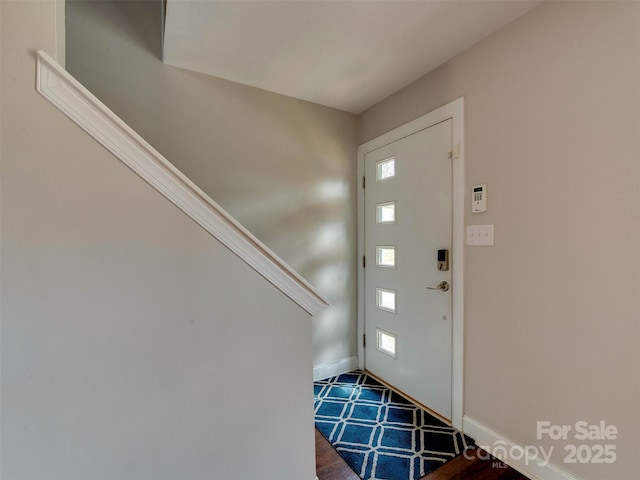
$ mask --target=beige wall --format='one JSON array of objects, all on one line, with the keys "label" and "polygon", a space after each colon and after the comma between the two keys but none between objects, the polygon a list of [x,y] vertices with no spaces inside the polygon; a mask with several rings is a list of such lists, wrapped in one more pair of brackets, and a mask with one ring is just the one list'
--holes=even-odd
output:
[{"label": "beige wall", "polygon": [[637,407],[640,403],[639,362],[640,322],[640,3],[547,2],[363,114],[361,143],[464,95],[465,99],[466,149],[466,185],[488,183],[488,212],[477,215],[467,213],[466,224],[495,224],[495,247],[466,247],[465,414],[523,445],[552,445],[536,439],[536,421],[545,420],[560,424],[605,421],[618,427],[617,462],[612,465],[564,465],[564,442],[557,442],[553,462],[588,479],[637,479],[640,438]]},{"label": "beige wall", "polygon": [[[552,445],[535,437],[538,419],[563,424],[604,421],[619,427],[615,465],[564,465],[564,442],[557,442],[553,462],[587,479],[635,479],[638,471],[640,299],[640,161],[640,5],[636,3],[547,2],[362,115],[361,143],[463,95],[466,102],[466,185],[489,184],[489,212],[466,217],[467,224],[496,224],[496,247],[466,249],[465,414],[523,445]],[[191,351],[192,342],[215,335],[206,319],[216,300],[202,285],[221,285],[203,269],[232,259],[212,254],[212,241],[162,201],[43,102],[33,91],[33,58],[26,49],[54,49],[54,13],[37,2],[0,2],[2,33],[2,477],[37,466],[24,452],[41,451],[61,478],[74,478],[61,463],[73,453],[66,442],[50,442],[65,424],[79,435],[69,441],[90,440],[99,412],[112,426],[97,443],[83,445],[83,459],[102,451],[106,460],[117,457],[124,419],[117,414],[126,396],[105,397],[105,411],[90,412],[87,395],[132,387],[145,398],[163,381],[177,381],[176,364],[191,372],[205,361],[230,384],[236,385],[237,372],[227,369],[229,352],[217,361],[207,349]],[[202,178],[200,185],[332,299],[333,307],[314,321],[314,361],[320,363],[355,354],[355,250],[355,117],[159,64],[155,30],[134,28],[106,4],[87,2],[78,13],[86,23],[75,32],[88,46],[66,62],[75,75],[191,178]],[[203,301],[203,311],[192,312],[200,329],[185,337],[154,337],[142,346],[159,365],[156,377],[139,386],[130,364],[137,364],[140,345],[128,339],[143,338],[160,323],[169,330],[182,328],[177,317],[192,295]],[[268,348],[294,349],[301,360],[305,356],[304,323],[281,321],[275,313],[255,333],[269,339]],[[171,441],[162,437],[151,446],[135,434],[126,445],[145,461],[130,465],[152,465]],[[195,427],[203,420],[179,408],[182,398],[153,404]],[[262,436],[265,466],[272,472],[283,445]],[[124,359],[100,348],[102,334],[123,342]],[[73,353],[92,346],[100,355],[83,366],[72,362]],[[238,320],[238,330],[224,332],[221,343],[240,338],[255,327]],[[263,358],[255,341],[238,353],[254,364]],[[96,240],[123,227],[128,234],[108,246]],[[221,455],[245,465],[233,443],[226,443]],[[163,302],[156,312],[131,299],[132,295]],[[92,319],[78,337],[69,319]],[[119,7],[143,14],[150,4],[119,3]],[[199,453],[179,451],[199,468],[205,464]],[[200,383],[200,402],[219,394]],[[290,329],[292,337],[271,338],[272,328]],[[118,86],[129,78],[135,90],[129,97]],[[257,379],[266,389],[281,378],[264,377]],[[297,468],[306,472],[312,459],[303,455]],[[284,359],[275,360],[269,367],[289,371]],[[79,304],[69,302],[76,290],[84,293]],[[300,375],[307,362],[302,360],[291,374]],[[212,441],[196,427],[202,445]],[[109,362],[128,374],[118,378]],[[163,97],[163,88],[173,89],[177,96]],[[168,294],[190,290],[182,300]],[[145,319],[131,326],[119,319]],[[238,284],[253,281],[239,273]],[[81,379],[86,389],[72,393]],[[231,432],[238,432],[231,422],[223,424]],[[123,473],[104,470],[106,478]],[[143,472],[163,479],[161,471]],[[185,120],[199,111],[196,123]],[[119,187],[115,203],[111,186]],[[69,402],[70,409],[54,409]]]},{"label": "beige wall", "polygon": [[54,2],[2,1],[0,5],[1,29],[1,221],[1,399],[0,478],[8,480],[136,480],[217,479],[314,480],[315,474],[311,374],[311,320],[307,314],[80,130],[35,91],[35,50],[53,51],[56,41]]},{"label": "beige wall", "polygon": [[321,364],[356,355],[356,292],[355,157],[357,142],[357,118],[353,115],[249,87],[165,65],[160,62],[160,2],[75,2],[67,2],[67,70],[79,80],[184,173],[331,300],[331,305],[313,319],[313,364]]}]

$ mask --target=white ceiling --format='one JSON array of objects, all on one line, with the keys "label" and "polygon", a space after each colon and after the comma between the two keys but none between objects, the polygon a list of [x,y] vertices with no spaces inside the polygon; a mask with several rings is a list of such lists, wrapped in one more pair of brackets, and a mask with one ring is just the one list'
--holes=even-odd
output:
[{"label": "white ceiling", "polygon": [[409,1],[387,0],[370,1],[356,0],[293,0],[285,1],[263,0],[167,0],[164,47],[165,63],[354,113],[360,113],[422,76],[537,5],[541,0],[419,0]]}]

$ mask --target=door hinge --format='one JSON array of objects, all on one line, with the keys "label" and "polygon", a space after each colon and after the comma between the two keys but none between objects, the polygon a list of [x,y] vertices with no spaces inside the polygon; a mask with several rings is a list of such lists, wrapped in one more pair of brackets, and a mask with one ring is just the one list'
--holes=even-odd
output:
[{"label": "door hinge", "polygon": [[365,189],[366,187],[366,180],[364,175],[362,178],[362,188]]},{"label": "door hinge", "polygon": [[452,147],[454,148],[448,154],[448,158],[451,159],[458,159],[460,156],[460,145],[458,144]]},{"label": "door hinge", "polygon": [[363,334],[363,348],[366,348],[366,334]]},{"label": "door hinge", "polygon": [[366,268],[366,256],[363,255],[362,260],[362,267],[365,268]]}]

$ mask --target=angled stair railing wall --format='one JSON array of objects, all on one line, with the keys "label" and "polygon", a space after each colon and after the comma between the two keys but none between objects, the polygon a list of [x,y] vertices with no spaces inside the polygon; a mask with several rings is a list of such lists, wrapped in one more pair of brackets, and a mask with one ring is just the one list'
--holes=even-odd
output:
[{"label": "angled stair railing wall", "polygon": [[127,166],[272,284],[312,316],[329,302],[303,278],[238,222],[101,102],[43,51],[37,51],[37,91]]}]

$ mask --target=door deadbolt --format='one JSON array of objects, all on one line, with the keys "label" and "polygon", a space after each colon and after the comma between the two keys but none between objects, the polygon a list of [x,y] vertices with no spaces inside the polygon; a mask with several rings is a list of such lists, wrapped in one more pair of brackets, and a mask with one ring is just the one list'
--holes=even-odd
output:
[{"label": "door deadbolt", "polygon": [[449,251],[446,249],[442,249],[437,251],[437,267],[438,271],[448,271],[449,269]]}]

